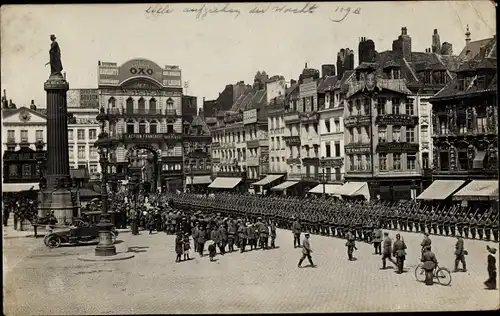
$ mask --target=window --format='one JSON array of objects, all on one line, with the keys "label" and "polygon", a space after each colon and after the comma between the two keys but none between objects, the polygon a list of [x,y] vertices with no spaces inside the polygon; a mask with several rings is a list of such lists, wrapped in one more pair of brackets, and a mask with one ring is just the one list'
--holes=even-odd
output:
[{"label": "window", "polygon": [[152,120],[154,121],[151,121],[150,126],[150,132],[151,134],[155,134],[158,133],[158,124],[156,120]]},{"label": "window", "polygon": [[415,129],[416,128],[407,126],[406,129],[406,142],[409,143],[415,143]]},{"label": "window", "polygon": [[484,108],[476,108],[477,114],[476,125],[477,123],[477,129],[479,133],[485,133],[487,129],[487,125],[486,112]]},{"label": "window", "polygon": [[9,167],[9,175],[12,176],[18,176],[18,165],[14,164],[10,164]]},{"label": "window", "polygon": [[379,154],[379,167],[380,171],[386,171],[387,169],[387,154]]},{"label": "window", "polygon": [[442,151],[441,150],[439,158],[440,157],[439,161],[440,165],[440,170],[444,171],[448,171],[449,169],[449,159],[448,152],[446,151]]},{"label": "window", "polygon": [[387,140],[387,128],[385,127],[379,126],[378,131],[378,141],[379,143],[386,142]]},{"label": "window", "polygon": [[43,130],[36,130],[36,141],[43,141]]},{"label": "window", "polygon": [[362,134],[361,127],[357,127],[356,130],[356,141],[359,143],[363,142],[362,141]]},{"label": "window", "polygon": [[429,153],[422,153],[422,165],[423,169],[429,169]]},{"label": "window", "polygon": [[363,111],[364,109],[364,115],[370,115],[370,109],[371,103],[371,99],[367,98],[365,98],[364,101],[364,106]]},{"label": "window", "polygon": [[112,97],[108,99],[108,108],[115,108],[116,104],[116,99],[113,97]]},{"label": "window", "polygon": [[156,111],[157,103],[155,98],[151,98],[149,101],[149,112],[152,113],[156,113]]},{"label": "window", "polygon": [[335,168],[335,179],[336,181],[340,181],[341,179],[341,169],[339,168]]},{"label": "window", "polygon": [[91,159],[95,159],[98,158],[97,148],[93,146],[91,146],[90,149],[90,157]]},{"label": "window", "polygon": [[129,97],[126,102],[126,112],[129,114],[133,114],[134,110],[134,102],[133,98]]},{"label": "window", "polygon": [[425,71],[424,72],[424,84],[430,84],[431,82],[431,71],[427,70]]},{"label": "window", "polygon": [[366,154],[365,157],[366,169],[367,171],[371,171],[371,156],[368,154]]},{"label": "window", "polygon": [[414,100],[410,98],[406,100],[406,114],[412,116],[416,115],[415,114],[414,109]]},{"label": "window", "polygon": [[174,133],[174,125],[172,123],[168,123],[167,126],[167,133],[170,134]]},{"label": "window", "polygon": [[138,112],[141,113],[145,113],[145,102],[144,98],[141,97],[138,101]]},{"label": "window", "polygon": [[15,139],[15,130],[8,130],[8,139],[11,140]]},{"label": "window", "polygon": [[392,98],[392,114],[400,114],[400,99],[398,98]]},{"label": "window", "polygon": [[331,128],[330,126],[330,122],[328,118],[326,121],[325,119],[325,129],[326,133],[330,133]]},{"label": "window", "polygon": [[95,129],[90,129],[89,132],[89,137],[92,141],[93,140],[97,138],[97,130]]},{"label": "window", "polygon": [[415,170],[416,168],[416,155],[414,154],[407,154],[407,170]]},{"label": "window", "polygon": [[28,131],[26,130],[21,130],[21,142],[28,142]]},{"label": "window", "polygon": [[166,105],[167,114],[173,114],[175,111],[174,103],[173,99],[169,98],[166,103],[167,107]]},{"label": "window", "polygon": [[485,85],[485,76],[478,76],[477,78],[476,85],[479,90],[484,90],[486,88]]},{"label": "window", "polygon": [[139,133],[141,134],[145,134],[146,132],[146,122],[143,120],[142,119],[139,123]]},{"label": "window", "polygon": [[394,69],[392,70],[393,72],[393,79],[400,79],[400,70],[398,69]]},{"label": "window", "polygon": [[[427,126],[422,126],[421,129],[421,136],[423,141],[427,141],[429,137],[428,128]],[[407,126],[407,130],[408,132],[408,128]],[[407,139],[408,141],[408,137],[407,135]]]},{"label": "window", "polygon": [[364,170],[363,162],[362,157],[362,155],[357,155],[357,170],[361,170],[360,171]]},{"label": "window", "polygon": [[466,87],[466,83],[465,78],[459,78],[458,83],[458,89],[461,91],[465,91]]},{"label": "window", "polygon": [[468,156],[466,151],[459,151],[458,154],[458,164],[459,170],[468,170]]},{"label": "window", "polygon": [[339,142],[336,142],[334,143],[335,157],[340,157],[340,144]]},{"label": "window", "polygon": [[69,129],[68,132],[68,139],[69,141],[73,141],[74,137],[74,134],[72,129]]},{"label": "window", "polygon": [[98,168],[97,164],[90,164],[89,169],[90,174],[96,174],[98,172]]},{"label": "window", "polygon": [[349,142],[352,143],[354,142],[354,128],[350,128],[348,132],[349,134]]},{"label": "window", "polygon": [[80,140],[85,140],[85,130],[83,129],[78,129],[77,132],[77,139]]},{"label": "window", "polygon": [[78,159],[86,159],[85,154],[85,146],[78,146],[78,150],[77,155],[78,155]]},{"label": "window", "polygon": [[398,153],[394,153],[393,156],[393,169],[396,170],[401,170],[401,154]]},{"label": "window", "polygon": [[130,120],[127,123],[127,133],[130,134],[135,133],[135,125],[134,121]]},{"label": "window", "polygon": [[325,149],[326,149],[325,152],[325,157],[329,157],[333,156],[331,154],[331,146],[330,144],[326,144]]},{"label": "window", "polygon": [[74,149],[72,145],[68,148],[68,152],[69,158],[70,160],[74,160]]},{"label": "window", "polygon": [[335,128],[335,132],[341,132],[340,120],[338,119],[334,119]]},{"label": "window", "polygon": [[393,142],[401,142],[401,127],[397,126],[393,126],[392,131],[393,129],[392,134],[393,134],[392,139]]},{"label": "window", "polygon": [[330,167],[329,167],[325,169],[325,178],[324,180],[328,182],[331,181],[332,177],[331,176],[332,171]]},{"label": "window", "polygon": [[361,101],[360,99],[356,99],[355,102],[356,109],[356,113],[354,114],[359,115],[361,114]]},{"label": "window", "polygon": [[350,155],[349,158],[349,167],[351,171],[354,171],[355,170],[354,155]]},{"label": "window", "polygon": [[347,115],[353,115],[353,107],[352,100],[349,100],[348,103],[348,110],[349,114]]},{"label": "window", "polygon": [[23,164],[22,167],[22,177],[31,177],[31,172],[32,166],[29,164]]},{"label": "window", "polygon": [[385,115],[386,113],[386,102],[387,102],[386,98],[378,98],[377,101],[377,114],[380,115]]}]

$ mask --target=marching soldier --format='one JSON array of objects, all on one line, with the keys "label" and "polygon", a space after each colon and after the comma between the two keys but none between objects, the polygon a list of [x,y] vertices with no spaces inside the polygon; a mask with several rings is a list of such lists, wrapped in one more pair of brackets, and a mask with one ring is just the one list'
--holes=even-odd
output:
[{"label": "marching soldier", "polygon": [[439,234],[442,235],[444,234],[444,218],[441,212],[438,217],[438,224]]},{"label": "marching soldier", "polygon": [[238,228],[238,238],[240,251],[242,254],[245,250],[247,234],[247,229],[243,223],[244,222],[240,222],[240,224]]},{"label": "marching soldier", "polygon": [[398,214],[396,210],[394,210],[396,209],[392,210],[392,222],[393,228],[394,230],[398,230]]},{"label": "marching soldier", "polygon": [[456,221],[456,225],[459,236],[462,236],[463,238],[463,231],[464,221],[464,217],[462,212],[460,212],[457,217]]},{"label": "marching soldier", "polygon": [[444,229],[446,236],[449,236],[451,221],[451,220],[448,212],[444,217]]},{"label": "marching soldier", "polygon": [[255,230],[252,224],[251,223],[247,223],[246,234],[247,238],[247,242],[250,246],[250,250],[254,250],[255,244]]},{"label": "marching soldier", "polygon": [[469,234],[470,222],[470,218],[468,214],[465,214],[463,218],[464,218],[463,222],[463,226],[464,236],[465,238],[469,238]]},{"label": "marching soldier", "polygon": [[456,235],[456,228],[458,221],[457,217],[456,217],[455,213],[453,213],[450,218],[450,224],[451,236],[455,237]]},{"label": "marching soldier", "polygon": [[492,223],[492,232],[495,243],[499,241],[499,227],[498,218],[498,214],[493,218]]},{"label": "marching soldier", "polygon": [[401,225],[402,230],[406,232],[408,227],[408,213],[405,211],[404,210],[401,214],[401,222],[400,227]]},{"label": "marching soldier", "polygon": [[392,241],[387,232],[385,232],[384,234],[385,240],[384,238],[383,245],[382,259],[383,267],[380,269],[385,270],[386,268],[386,261],[387,259],[393,263],[395,265],[397,265],[395,261],[393,260],[392,255]]},{"label": "marching soldier", "polygon": [[233,252],[234,250],[234,244],[236,232],[236,228],[234,223],[233,222],[229,222],[231,223],[228,223],[227,235],[228,241],[228,250],[229,252]]},{"label": "marching soldier", "polygon": [[[435,235],[437,235],[438,231],[438,214],[436,213],[435,212],[432,216],[431,225],[432,223],[432,233]],[[431,231],[429,228],[429,233],[431,233]]]},{"label": "marching soldier", "polygon": [[477,218],[473,216],[471,219],[470,224],[470,230],[472,238],[473,239],[477,238],[476,237],[477,227]]},{"label": "marching soldier", "polygon": [[425,216],[425,225],[427,229],[428,232],[431,233],[432,225],[432,217],[430,213]]},{"label": "marching soldier", "polygon": [[409,213],[407,222],[408,224],[408,230],[409,232],[413,232],[414,220],[416,215],[414,214],[410,214]]},{"label": "marching soldier", "polygon": [[381,250],[382,234],[382,230],[379,225],[374,231],[373,234],[373,244],[375,252],[375,254],[382,254]]},{"label": "marching soldier", "polygon": [[293,223],[292,230],[292,232],[294,236],[294,248],[299,247],[300,247],[300,235],[302,231],[302,227],[298,219],[295,219]]},{"label": "marching soldier", "polygon": [[276,227],[275,222],[274,220],[271,221],[270,230],[271,244],[271,248],[275,248],[276,231]]},{"label": "marching soldier", "polygon": [[351,261],[355,260],[353,257],[353,252],[356,247],[355,244],[355,237],[350,230],[349,232],[348,230],[347,236],[347,240],[346,244],[348,256],[348,260]]},{"label": "marching soldier", "polygon": [[455,256],[456,254],[454,270],[453,272],[457,272],[459,271],[458,267],[460,262],[461,262],[463,266],[463,270],[461,271],[466,272],[466,266],[465,255],[466,253],[464,247],[464,242],[461,236],[457,236],[457,241],[455,247]]},{"label": "marching soldier", "polygon": [[486,224],[484,218],[484,216],[481,216],[477,223],[477,230],[479,237],[480,240],[483,240],[483,236],[484,230]]},{"label": "marching soldier", "polygon": [[426,215],[423,211],[420,215],[419,220],[420,232],[425,232],[425,225]]},{"label": "marching soldier", "polygon": [[269,228],[268,226],[261,223],[259,231],[260,233],[260,244],[263,250],[267,250],[268,248],[268,244]]}]

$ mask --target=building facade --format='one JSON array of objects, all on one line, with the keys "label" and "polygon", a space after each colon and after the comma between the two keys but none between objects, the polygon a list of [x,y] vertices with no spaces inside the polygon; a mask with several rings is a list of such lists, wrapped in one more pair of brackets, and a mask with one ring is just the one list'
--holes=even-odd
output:
[{"label": "building facade", "polygon": [[184,178],[183,165],[184,164],[182,138],[183,129],[182,112],[182,92],[181,69],[177,66],[168,65],[162,68],[158,64],[146,59],[132,59],[119,66],[115,63],[109,62],[98,62],[100,106],[105,109],[109,118],[109,133],[114,145],[114,149],[111,160],[113,170],[122,180],[126,178],[128,165],[139,159],[141,152],[145,150],[152,154],[154,162],[154,179],[153,188],[165,190],[182,190]]},{"label": "building facade", "polygon": [[272,99],[267,109],[268,117],[268,126],[269,148],[269,174],[287,174],[287,165],[286,161],[288,157],[286,153],[285,132],[284,116],[285,110],[284,106],[286,90],[285,87],[283,94]]},{"label": "building facade", "polygon": [[192,192],[204,192],[207,186],[211,183],[212,169],[212,154],[211,145],[212,141],[211,130],[201,116],[195,116],[183,136],[184,146],[184,158],[185,188]]}]

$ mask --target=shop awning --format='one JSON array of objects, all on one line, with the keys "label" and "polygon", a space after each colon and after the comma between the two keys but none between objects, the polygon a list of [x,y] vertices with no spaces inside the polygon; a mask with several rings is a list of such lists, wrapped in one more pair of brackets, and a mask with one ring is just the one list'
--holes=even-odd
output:
[{"label": "shop awning", "polygon": [[458,190],[466,181],[460,180],[436,180],[423,192],[415,199],[424,200],[444,200]]},{"label": "shop awning", "polygon": [[297,181],[286,181],[272,188],[271,189],[271,190],[276,191],[283,191],[297,184],[299,182]]},{"label": "shop awning", "polygon": [[80,188],[79,190],[79,194],[81,199],[87,199],[98,198],[101,196],[100,193],[98,193],[92,190],[85,188]]},{"label": "shop awning", "polygon": [[368,184],[365,182],[346,182],[342,187],[338,189],[338,193],[337,194],[341,195],[354,197],[355,196],[363,196],[367,199],[365,200],[370,200],[370,195],[368,187]]},{"label": "shop awning", "polygon": [[2,186],[2,192],[10,192],[8,193],[15,192],[19,192],[33,190],[39,190],[39,183],[3,183]]},{"label": "shop awning", "polygon": [[453,195],[453,200],[495,200],[499,198],[499,184],[498,180],[473,180],[459,191]]},{"label": "shop awning", "polygon": [[283,175],[267,175],[266,177],[252,184],[254,186],[262,186],[267,185],[283,177]]},{"label": "shop awning", "polygon": [[326,193],[324,194],[339,195],[340,188],[343,186],[339,184],[320,184],[307,192],[309,193],[314,193],[323,194],[324,191]]},{"label": "shop awning", "polygon": [[486,153],[485,151],[477,151],[473,161],[473,169],[483,169],[484,165],[484,161]]},{"label": "shop awning", "polygon": [[240,178],[221,177],[217,177],[208,187],[210,188],[214,188],[231,189],[233,188],[240,183],[242,179]]},{"label": "shop awning", "polygon": [[[193,183],[194,185],[203,184],[210,184],[212,183],[211,176],[209,175],[206,175],[202,176],[194,176],[193,179]],[[191,177],[189,176],[187,177],[186,178],[186,185],[191,185]]]}]

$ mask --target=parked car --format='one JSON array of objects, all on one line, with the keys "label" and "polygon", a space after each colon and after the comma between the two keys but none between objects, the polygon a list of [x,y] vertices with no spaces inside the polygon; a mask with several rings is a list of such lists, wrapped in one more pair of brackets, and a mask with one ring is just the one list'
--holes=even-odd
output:
[{"label": "parked car", "polygon": [[[62,244],[73,245],[84,243],[94,242],[98,240],[99,236],[98,228],[96,224],[91,224],[87,222],[78,219],[74,221],[74,222],[72,227],[59,230],[53,232],[44,238],[44,242],[47,247],[52,248],[56,248],[62,245]],[[111,233],[112,241],[114,244],[118,235],[118,231],[113,227]]]}]

